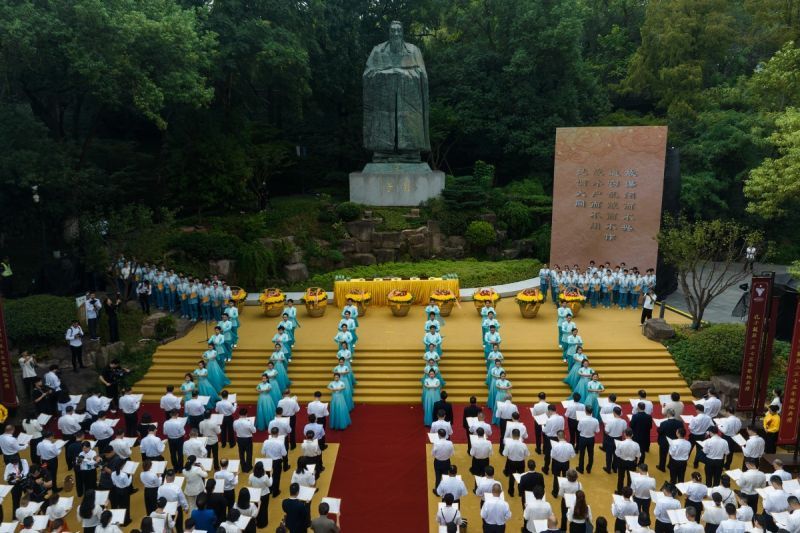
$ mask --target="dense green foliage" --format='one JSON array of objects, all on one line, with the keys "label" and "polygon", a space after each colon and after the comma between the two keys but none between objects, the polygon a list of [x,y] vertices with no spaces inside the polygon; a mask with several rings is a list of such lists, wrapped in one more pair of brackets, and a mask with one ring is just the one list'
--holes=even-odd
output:
[{"label": "dense green foliage", "polygon": [[[682,375],[688,383],[697,380],[708,380],[712,375],[731,374],[736,375],[740,373],[745,341],[745,326],[741,324],[716,324],[697,331],[689,329],[678,329],[676,337],[666,343]],[[790,344],[782,341],[775,341],[773,349],[773,359],[770,374],[770,387],[783,388]]]},{"label": "dense green foliage", "polygon": [[[361,147],[361,75],[370,47],[387,39],[388,22],[402,20],[407,39],[422,48],[430,80],[431,166],[454,176],[443,198],[427,207],[447,232],[461,235],[480,210],[500,211],[510,196],[529,209],[531,226],[523,225],[524,211],[516,203],[497,229],[545,244],[545,224],[549,224],[555,127],[589,125],[668,124],[670,145],[680,149],[683,180],[681,201],[690,218],[730,218],[765,230],[767,238],[778,243],[774,260],[797,259],[799,239],[797,110],[800,106],[800,12],[797,3],[780,0],[551,0],[311,0],[303,3],[275,0],[208,2],[196,0],[9,0],[0,4],[0,145],[0,223],[4,252],[13,257],[23,291],[56,249],[79,261],[77,267],[97,272],[108,262],[109,249],[155,259],[168,252],[170,222],[191,217],[201,226],[216,215],[240,214],[238,221],[221,230],[250,244],[263,233],[285,237],[288,227],[323,225],[333,239],[343,232],[333,225],[353,212],[336,214],[335,205],[347,198],[347,173],[361,168],[370,156]],[[329,208],[301,212],[277,206],[276,197],[286,194],[330,194]],[[264,208],[268,216],[252,226],[248,217]],[[303,247],[314,248],[312,233],[299,236]],[[386,227],[403,227],[403,221],[394,216]],[[184,259],[186,269],[200,267],[196,261]],[[268,260],[250,256],[251,265]]]},{"label": "dense green foliage", "polygon": [[379,265],[350,267],[314,276],[306,282],[298,285],[298,289],[316,285],[332,291],[335,279],[338,275],[353,278],[368,278],[378,276],[427,277],[453,273],[458,275],[461,287],[477,287],[510,283],[536,277],[541,266],[538,261],[531,259],[490,262],[474,260],[453,261],[445,260],[431,260],[414,263],[387,263]]},{"label": "dense green foliage", "polygon": [[496,235],[495,230],[491,223],[479,220],[470,222],[467,228],[465,235],[467,242],[475,251],[479,252],[483,249],[496,241]]},{"label": "dense green foliage", "polygon": [[43,295],[36,295],[23,298],[5,301],[5,317],[9,340],[12,345],[26,349],[50,345],[64,339],[64,335],[70,324],[77,316],[75,301],[71,298]]}]

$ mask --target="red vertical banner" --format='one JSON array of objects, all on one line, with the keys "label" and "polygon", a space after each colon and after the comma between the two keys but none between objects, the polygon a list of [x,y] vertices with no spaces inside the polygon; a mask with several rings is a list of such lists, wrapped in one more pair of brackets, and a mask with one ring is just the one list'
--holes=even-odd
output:
[{"label": "red vertical banner", "polygon": [[769,380],[769,376],[772,364],[774,341],[776,335],[777,325],[777,320],[781,297],[773,295],[771,301],[771,306],[768,318],[768,328],[764,352],[763,362],[759,370],[760,384],[755,404],[757,411],[761,413],[768,397],[770,393],[768,384]]},{"label": "red vertical banner", "polygon": [[4,318],[4,301],[0,297],[0,395],[0,403],[7,407],[18,407],[18,401],[12,368],[10,351],[8,343]]},{"label": "red vertical banner", "polygon": [[781,420],[778,444],[795,444],[798,433],[798,422],[800,422],[800,353],[800,308],[800,299],[799,297],[795,317],[792,341],[787,368],[787,376],[783,404],[781,408]]},{"label": "red vertical banner", "polygon": [[747,411],[751,411],[755,409],[756,394],[759,380],[758,373],[764,353],[764,341],[766,330],[766,320],[769,310],[772,287],[775,274],[768,276],[754,276],[751,283],[750,304],[746,330],[746,335],[740,382],[740,386],[737,409]]}]

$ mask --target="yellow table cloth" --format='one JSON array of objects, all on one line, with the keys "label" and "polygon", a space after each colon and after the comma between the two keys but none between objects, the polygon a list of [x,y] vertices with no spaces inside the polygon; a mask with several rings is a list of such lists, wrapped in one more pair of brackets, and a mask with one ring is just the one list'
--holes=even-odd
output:
[{"label": "yellow table cloth", "polygon": [[427,305],[432,292],[437,289],[448,289],[459,298],[460,285],[458,279],[443,279],[407,280],[364,280],[334,281],[334,292],[335,304],[339,307],[343,307],[346,303],[346,294],[356,289],[364,290],[371,293],[370,306],[384,306],[389,304],[387,297],[392,290],[398,289],[410,291],[413,295],[415,304]]}]

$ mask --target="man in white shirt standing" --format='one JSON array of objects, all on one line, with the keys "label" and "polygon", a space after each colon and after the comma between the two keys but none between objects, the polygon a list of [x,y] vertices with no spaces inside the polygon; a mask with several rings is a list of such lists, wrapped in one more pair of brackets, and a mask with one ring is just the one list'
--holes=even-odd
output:
[{"label": "man in white shirt standing", "polygon": [[247,408],[241,408],[239,411],[239,418],[234,422],[233,426],[236,436],[239,449],[239,457],[242,471],[248,474],[252,469],[252,463],[253,447],[252,436],[257,432],[252,420],[247,417]]},{"label": "man in white shirt standing", "polygon": [[695,457],[693,466],[696,470],[702,457],[702,448],[696,445],[698,441],[705,440],[708,429],[712,426],[713,422],[704,412],[704,405],[698,403],[695,407],[696,413],[689,422],[688,427],[690,433],[689,440],[696,449]]},{"label": "man in white shirt standing", "polygon": [[204,418],[199,425],[199,435],[206,438],[206,453],[205,457],[213,457],[213,463],[215,471],[219,469],[219,450],[218,439],[221,432],[221,428],[211,420],[211,415],[210,411],[205,411]]},{"label": "man in white shirt standing", "polygon": [[318,479],[322,471],[326,470],[323,464],[322,450],[319,445],[319,440],[315,438],[315,434],[313,430],[308,430],[305,434],[305,438],[301,445],[302,456],[305,460],[307,465],[315,465],[315,478]]},{"label": "man in white shirt standing", "polygon": [[102,304],[98,298],[97,300],[95,293],[88,293],[86,298],[85,307],[86,314],[91,340],[99,340],[97,329],[100,309],[102,308]]},{"label": "man in white shirt standing", "polygon": [[453,443],[446,438],[446,433],[442,428],[437,432],[438,438],[432,445],[431,454],[434,458],[433,465],[435,476],[435,481],[434,485],[438,487],[443,475],[447,474],[451,465],[450,460],[455,452]]},{"label": "man in white shirt standing", "polygon": [[606,473],[617,472],[618,468],[615,450],[616,444],[616,440],[621,438],[627,426],[627,422],[622,417],[622,409],[618,406],[613,409],[613,419],[605,424],[605,429],[603,445],[605,450],[606,458],[606,466],[602,467]]},{"label": "man in white shirt standing", "polygon": [[724,462],[726,457],[730,452],[727,442],[719,436],[717,428],[712,426],[708,432],[709,438],[704,441],[702,445],[703,453],[705,456],[705,469],[706,483],[708,487],[715,487],[720,483]]},{"label": "man in white shirt standing", "polygon": [[188,419],[188,424],[190,428],[199,428],[199,424],[203,420],[206,409],[206,405],[200,400],[198,390],[193,390],[191,399],[186,402],[184,408],[184,412]]},{"label": "man in white shirt standing", "polygon": [[553,485],[552,494],[554,498],[558,496],[559,489],[558,476],[565,476],[569,468],[569,462],[576,454],[573,445],[565,440],[565,435],[563,430],[557,433],[558,442],[553,445],[551,452],[553,480]]},{"label": "man in white shirt standing", "polygon": [[732,413],[731,410],[725,408],[721,411],[724,416],[718,423],[718,428],[722,437],[728,444],[730,453],[726,457],[724,468],[730,469],[734,453],[741,450],[740,446],[732,439],[741,432],[742,425],[741,420]]},{"label": "man in white shirt standing", "polygon": [[[539,392],[538,397],[538,402],[532,406],[532,413],[534,417],[546,414],[548,405],[545,392]],[[542,454],[542,427],[534,420],[535,441],[536,445],[535,450],[537,454]]]},{"label": "man in white shirt standing", "polygon": [[0,437],[0,452],[1,450],[4,458],[4,464],[8,465],[15,459],[19,459],[19,452],[28,446],[19,444],[18,439],[14,436],[15,428],[13,425],[9,424],[5,426],[5,432]]},{"label": "man in white shirt standing", "polygon": [[149,433],[141,440],[140,445],[141,454],[144,459],[149,459],[152,461],[164,461],[163,454],[165,447],[164,442],[156,436],[156,426],[149,426]]},{"label": "man in white shirt standing", "polygon": [[569,430],[569,442],[572,446],[577,448],[578,436],[578,431],[577,427],[578,425],[577,412],[579,411],[583,412],[585,409],[585,405],[581,403],[581,395],[578,393],[573,393],[571,403],[569,403],[565,410],[565,416]]},{"label": "man in white shirt standing", "polygon": [[580,473],[584,473],[584,458],[588,452],[588,462],[586,466],[586,472],[591,474],[593,463],[593,453],[595,441],[595,435],[600,432],[600,426],[598,420],[593,416],[593,410],[591,406],[585,406],[585,412],[587,416],[578,422],[577,428],[578,434],[578,444],[579,464],[576,470]]},{"label": "man in white shirt standing", "polygon": [[283,415],[289,418],[290,432],[289,430],[290,449],[293,450],[296,448],[296,416],[300,409],[299,403],[297,401],[296,397],[292,396],[289,388],[288,387],[283,391],[283,396],[279,401],[277,407],[281,407],[283,411]]},{"label": "man in white shirt standing", "polygon": [[456,465],[451,465],[448,472],[448,475],[442,477],[442,479],[436,489],[433,490],[434,494],[438,495],[439,497],[444,498],[446,494],[450,494],[454,497],[454,502],[459,502],[462,497],[467,495],[468,492],[464,483],[458,475]]},{"label": "man in white shirt standing", "polygon": [[470,472],[475,476],[481,476],[485,475],[485,469],[489,465],[491,456],[493,452],[492,442],[485,438],[484,428],[478,427],[475,432],[474,439],[472,439],[473,435],[470,435],[470,439],[474,441],[469,452],[472,458]]},{"label": "man in white shirt standing", "polygon": [[73,320],[66,332],[65,337],[70,347],[73,370],[77,373],[79,366],[81,369],[86,368],[83,361],[83,351],[82,349],[83,343],[82,339],[84,335],[83,331],[78,320]]},{"label": "man in white shirt standing", "polygon": [[760,458],[764,455],[765,447],[765,442],[763,438],[757,434],[757,430],[753,425],[747,428],[748,437],[742,451],[743,455],[743,460],[745,464],[750,461],[757,466],[760,462]]},{"label": "man in white shirt standing", "polygon": [[58,489],[58,457],[63,447],[55,445],[53,432],[48,431],[44,431],[42,435],[43,439],[37,446],[37,453],[44,464],[45,464],[52,481],[52,488],[57,491]]},{"label": "man in white shirt standing", "polygon": [[207,451],[205,445],[205,438],[200,437],[197,429],[192,428],[189,433],[189,438],[183,442],[183,457],[194,456],[197,458],[207,458]]},{"label": "man in white shirt standing", "polygon": [[138,419],[138,410],[140,406],[140,396],[132,394],[132,389],[129,387],[125,387],[122,395],[119,400],[118,405],[124,416],[125,422],[125,436],[130,437],[136,437],[137,433]]},{"label": "man in white shirt standing", "polygon": [[131,446],[125,439],[123,428],[117,428],[115,431],[114,437],[109,444],[114,451],[116,455],[123,459],[130,459],[132,454]]},{"label": "man in white shirt standing", "polygon": [[515,480],[513,474],[517,473],[522,474],[525,470],[525,460],[530,454],[526,445],[521,441],[519,429],[512,429],[511,438],[506,440],[506,445],[502,453],[507,459],[503,473],[509,478],[508,491],[509,495],[513,497],[515,493]]},{"label": "man in white shirt standing", "polygon": [[767,483],[767,478],[765,474],[758,469],[756,464],[752,458],[745,461],[744,471],[737,482],[739,486],[741,493],[745,498],[749,507],[755,511],[757,508],[759,496],[757,490],[765,487]]},{"label": "man in white shirt standing", "polygon": [[165,498],[168,502],[177,502],[177,514],[175,518],[175,524],[183,523],[183,513],[189,511],[188,502],[180,486],[175,483],[175,474],[174,470],[170,469],[165,472],[164,483],[157,488],[157,498]]},{"label": "man in white shirt standing", "polygon": [[502,493],[502,489],[500,483],[495,483],[491,491],[494,498],[490,501],[484,504],[481,510],[481,516],[483,523],[483,533],[504,533],[506,529],[505,526],[512,514],[508,503],[500,499]]},{"label": "man in white shirt standing", "polygon": [[[508,433],[506,427],[513,418],[513,414],[517,414],[517,420],[519,419],[518,408],[512,401],[512,395],[509,391],[505,400],[496,404],[497,416],[499,419],[499,423],[500,435],[503,436]],[[505,445],[505,439],[501,438],[499,451],[502,455]],[[521,437],[523,439],[527,437],[527,431],[525,431],[525,437]]]},{"label": "man in white shirt standing", "polygon": [[323,435],[319,440],[320,448],[323,450],[327,448],[324,432],[327,426],[327,418],[329,415],[328,404],[321,401],[322,395],[320,391],[314,391],[314,400],[307,405],[307,414],[316,416],[316,422],[322,426],[323,430]]},{"label": "man in white shirt standing", "polygon": [[548,475],[551,458],[551,453],[553,441],[557,438],[557,433],[564,430],[564,421],[563,417],[557,414],[555,405],[550,404],[547,408],[547,413],[548,419],[542,429],[543,436],[544,462],[542,472],[544,475]]},{"label": "man in white shirt standing", "polygon": [[449,440],[453,432],[451,423],[446,420],[445,421],[446,413],[443,409],[440,409],[437,414],[437,420],[431,423],[430,429],[430,433],[434,433],[438,434],[438,430],[441,429],[445,430],[447,440],[448,438]]},{"label": "man in white shirt standing", "polygon": [[657,301],[657,296],[652,288],[647,290],[643,300],[642,311],[640,319],[640,324],[643,325],[647,320],[652,319],[653,310],[655,305]]},{"label": "man in white shirt standing", "polygon": [[278,427],[273,427],[270,431],[270,437],[262,444],[261,455],[272,460],[272,480],[271,495],[274,498],[280,495],[280,482],[283,469],[283,465],[287,459],[287,451],[285,445],[285,439],[279,435]]},{"label": "man in white shirt standing", "polygon": [[[324,445],[325,433],[324,426],[318,422],[316,415],[312,413],[308,413],[307,418],[308,422],[303,429],[303,434],[307,435],[309,431],[312,433],[314,440],[316,440],[321,451],[325,449]],[[320,456],[320,467],[323,471],[321,458]]]},{"label": "man in white shirt standing", "polygon": [[76,415],[74,412],[74,407],[71,405],[66,408],[65,412],[58,420],[57,426],[63,437],[68,442],[75,440],[77,434],[82,431],[81,422],[84,415]]},{"label": "man in white shirt standing", "polygon": [[170,452],[170,459],[176,471],[181,471],[184,465],[183,444],[185,433],[186,418],[180,419],[178,411],[172,411],[168,420],[164,421],[163,432],[167,438]]},{"label": "man in white shirt standing", "polygon": [[649,511],[651,500],[650,491],[656,490],[656,480],[649,473],[648,464],[642,463],[637,466],[637,475],[631,475],[631,488],[633,492],[633,498],[639,509],[639,514],[649,516]]},{"label": "man in white shirt standing", "polygon": [[107,414],[105,411],[101,411],[98,415],[97,420],[92,423],[89,430],[92,435],[97,441],[97,445],[98,449],[103,450],[110,442],[114,434],[114,431],[107,419]]},{"label": "man in white shirt standing", "polygon": [[165,419],[169,419],[169,412],[181,409],[181,398],[174,395],[174,386],[169,384],[166,388],[166,394],[160,398],[160,408],[164,411]]},{"label": "man in white shirt standing", "polygon": [[623,432],[623,441],[615,443],[615,454],[617,462],[618,476],[616,494],[621,495],[623,487],[630,484],[631,473],[635,468],[641,455],[640,445],[632,439],[633,435],[632,429],[628,428]]},{"label": "man in white shirt standing", "polygon": [[223,448],[227,445],[233,448],[236,444],[235,435],[233,429],[234,414],[237,406],[229,400],[229,391],[224,390],[220,392],[220,400],[216,403],[215,408],[216,413],[223,415],[220,440]]}]

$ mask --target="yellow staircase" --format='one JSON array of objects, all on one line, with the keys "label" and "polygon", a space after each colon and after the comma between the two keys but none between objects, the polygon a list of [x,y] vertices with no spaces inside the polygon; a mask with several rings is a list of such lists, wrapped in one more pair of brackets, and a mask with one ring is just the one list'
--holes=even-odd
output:
[{"label": "yellow staircase", "polygon": [[[593,368],[598,371],[608,393],[616,393],[621,400],[633,397],[641,387],[654,397],[675,391],[688,396],[689,391],[669,354],[660,344],[644,338],[638,325],[638,311],[584,309],[576,320]],[[355,398],[358,403],[419,403],[421,392],[424,312],[421,306],[404,318],[393,317],[387,308],[372,308],[360,319],[359,336],[353,366],[358,383]],[[556,345],[555,310],[547,303],[536,319],[522,319],[513,301],[502,301],[498,307],[505,367],[512,384],[515,402],[532,403],[542,390],[552,398],[566,398],[570,391],[562,381],[567,368]],[[444,355],[440,366],[451,401],[466,402],[471,394],[485,401],[487,391],[484,383],[486,372],[480,340],[480,319],[471,302],[466,302],[447,319],[444,328]],[[323,318],[307,318],[300,309],[301,326],[289,370],[293,392],[304,402],[310,400],[315,390],[324,391],[336,363],[336,347],[333,341],[339,310],[331,306]],[[258,307],[247,307],[241,318],[240,345],[225,370],[232,382],[227,389],[238,394],[239,403],[256,403],[255,387],[265,369],[277,320],[262,315]],[[150,371],[134,388],[145,395],[145,401],[157,401],[168,384],[181,385],[183,374],[194,369],[204,349],[205,328],[199,324],[188,336],[159,348]],[[679,315],[667,315],[672,323],[685,322]]]}]

